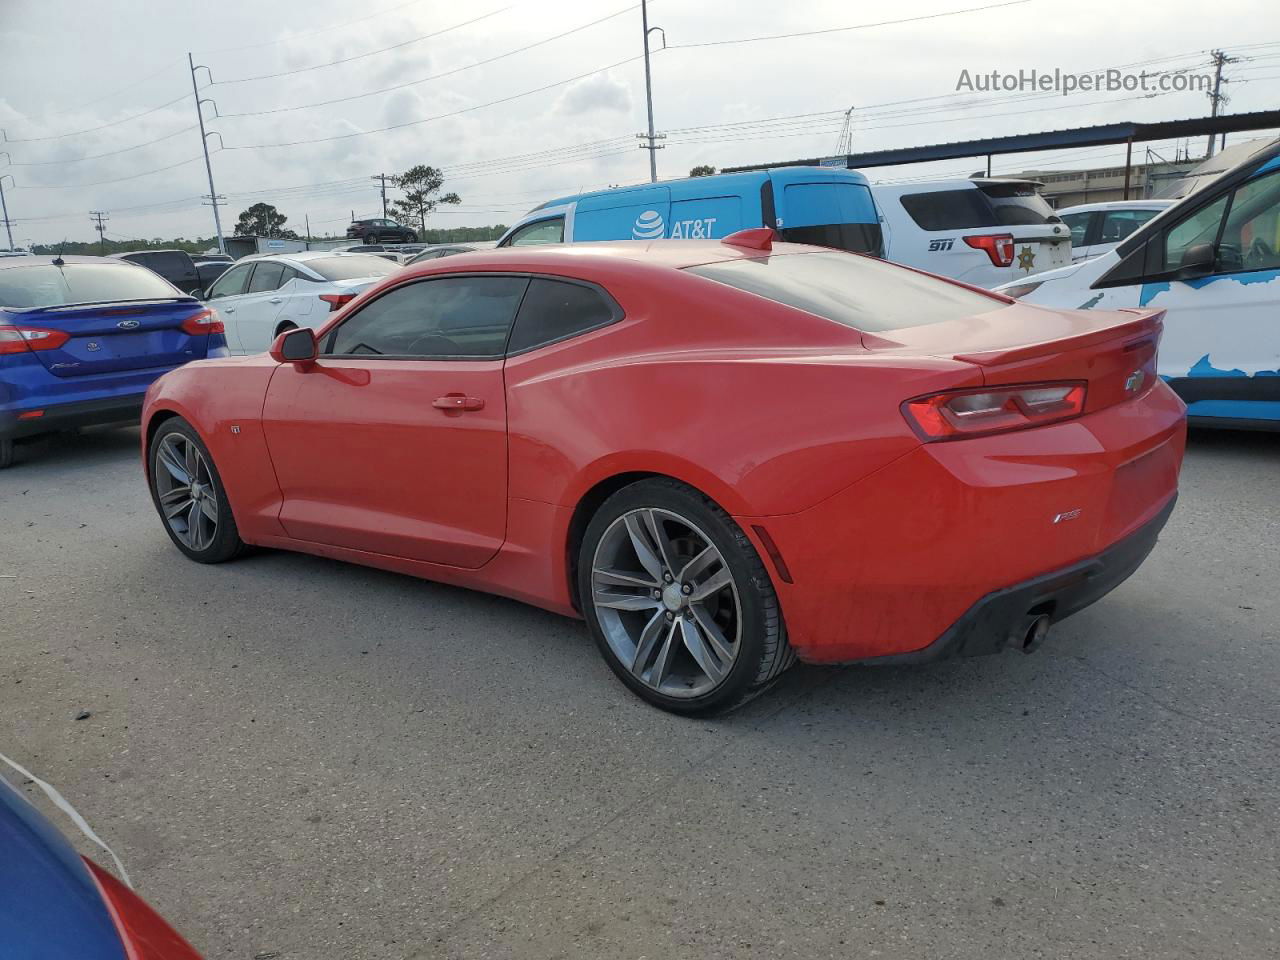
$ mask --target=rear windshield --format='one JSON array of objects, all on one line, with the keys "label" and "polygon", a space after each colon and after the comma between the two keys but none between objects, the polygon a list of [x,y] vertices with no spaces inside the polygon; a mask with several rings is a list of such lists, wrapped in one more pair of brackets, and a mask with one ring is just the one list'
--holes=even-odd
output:
[{"label": "rear windshield", "polygon": [[1044,199],[1028,184],[987,184],[959,189],[906,194],[900,197],[900,202],[917,226],[927,231],[939,231],[1059,222],[1057,217]]},{"label": "rear windshield", "polygon": [[43,264],[0,269],[0,306],[15,309],[25,309],[109,302],[184,298],[183,294],[157,274],[144,267],[125,263],[69,263],[62,266]]},{"label": "rear windshield", "polygon": [[689,272],[860,330],[878,332],[942,322],[991,311],[1006,305],[1004,300],[868,257],[832,252],[819,252],[727,261],[686,268]]},{"label": "rear windshield", "polygon": [[328,280],[344,280],[388,275],[398,270],[398,265],[380,257],[370,255],[352,254],[350,255],[318,258],[305,261],[307,266]]}]

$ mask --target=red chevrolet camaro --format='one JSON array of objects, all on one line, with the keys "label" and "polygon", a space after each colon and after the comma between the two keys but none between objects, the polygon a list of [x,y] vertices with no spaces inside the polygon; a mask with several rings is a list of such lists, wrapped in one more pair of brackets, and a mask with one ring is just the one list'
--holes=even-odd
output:
[{"label": "red chevrolet camaro", "polygon": [[772,242],[769,230],[751,230],[717,241],[632,242],[483,251],[428,262],[391,276],[310,328],[283,333],[266,355],[197,361],[163,376],[148,393],[143,418],[144,461],[155,505],[174,544],[197,562],[227,561],[249,544],[303,551],[506,595],[586,621],[609,665],[630,688],[657,706],[686,714],[724,709],[767,687],[792,662],[904,662],[1036,647],[1051,624],[1102,597],[1141,565],[1173,507],[1185,438],[1185,406],[1154,374],[1162,311],[1077,312],[1036,307],[865,256]]}]

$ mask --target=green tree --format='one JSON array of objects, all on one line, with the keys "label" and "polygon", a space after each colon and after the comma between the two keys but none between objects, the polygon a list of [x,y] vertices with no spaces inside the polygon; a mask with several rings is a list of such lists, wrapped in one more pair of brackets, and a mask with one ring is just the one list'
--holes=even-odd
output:
[{"label": "green tree", "polygon": [[689,172],[689,177],[697,177],[714,175],[718,172],[715,166],[702,164],[691,168]]},{"label": "green tree", "polygon": [[395,210],[401,219],[425,231],[427,218],[439,204],[460,204],[460,197],[454,192],[438,196],[444,181],[442,173],[435,168],[427,165],[417,165],[397,176],[391,178],[396,187],[403,191],[405,196],[394,201]]},{"label": "green tree", "polygon": [[282,214],[271,204],[260,202],[253,205],[241,213],[233,233],[238,236],[258,236],[287,239],[298,239],[297,234],[291,230],[283,229],[288,218]]}]

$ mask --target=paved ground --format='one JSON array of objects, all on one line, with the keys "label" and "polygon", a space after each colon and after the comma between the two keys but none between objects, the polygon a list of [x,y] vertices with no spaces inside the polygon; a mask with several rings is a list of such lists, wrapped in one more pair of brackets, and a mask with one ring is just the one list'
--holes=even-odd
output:
[{"label": "paved ground", "polygon": [[1179,508],[1149,564],[1108,599],[1059,627],[1044,652],[908,669],[794,670],[772,694],[723,721],[681,721],[640,705],[612,678],[580,625],[503,600],[302,556],[266,553],[216,569],[185,562],[162,533],[138,476],[135,430],[61,438],[0,476],[0,576],[0,660],[0,749],[57,784],[123,856],[137,884],[210,958],[611,957],[638,958],[1244,958],[1276,956],[1280,892],[1280,497],[1280,436],[1194,434]]}]

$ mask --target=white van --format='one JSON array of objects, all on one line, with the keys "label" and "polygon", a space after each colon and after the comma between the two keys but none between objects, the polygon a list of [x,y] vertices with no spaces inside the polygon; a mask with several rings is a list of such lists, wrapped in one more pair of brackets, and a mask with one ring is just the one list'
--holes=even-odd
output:
[{"label": "white van", "polygon": [[1221,426],[1280,429],[1280,143],[1279,139],[1206,187],[1182,200],[1146,224],[1108,254],[999,288],[999,292],[1038,304],[1085,309],[1155,307],[1167,309],[1157,371],[1188,404],[1188,414],[1198,423]]},{"label": "white van", "polygon": [[974,178],[901,184],[872,184],[871,190],[881,217],[885,259],[987,288],[1072,263],[1070,231],[1038,192],[1039,183],[1027,180]]}]

